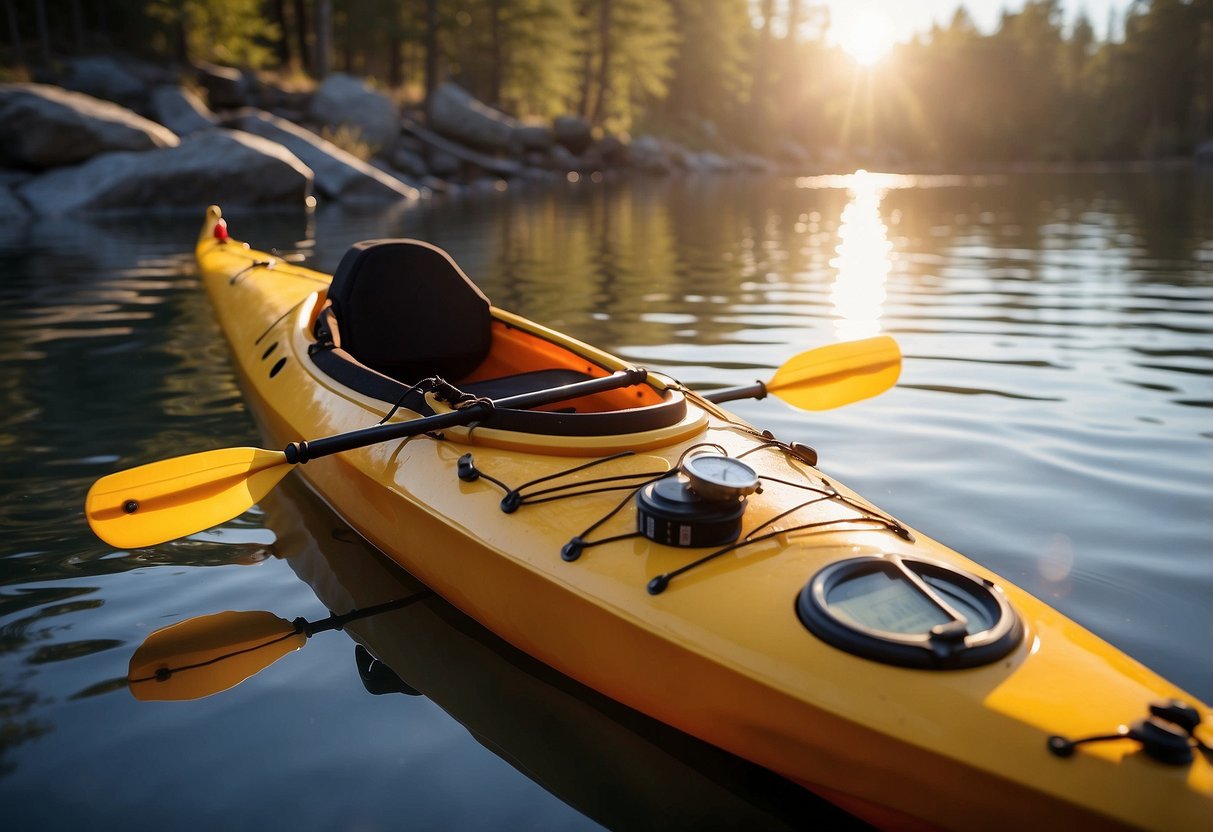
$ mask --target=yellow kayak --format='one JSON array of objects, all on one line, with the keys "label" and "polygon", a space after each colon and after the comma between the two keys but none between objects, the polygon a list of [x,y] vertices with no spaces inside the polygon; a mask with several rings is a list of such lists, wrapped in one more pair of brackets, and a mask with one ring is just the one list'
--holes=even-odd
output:
[{"label": "yellow kayak", "polygon": [[[196,485],[210,501],[255,500],[292,466],[359,534],[463,612],[515,647],[619,702],[789,779],[884,828],[1017,829],[1046,821],[1051,828],[1209,829],[1213,823],[1213,730],[1207,706],[1009,582],[895,519],[816,468],[813,451],[761,432],[685,386],[491,305],[443,251],[417,241],[373,241],[353,247],[332,278],[230,239],[218,208],[210,208],[199,239],[196,259],[253,407],[266,433],[289,448],[229,462],[260,473],[226,486]],[[97,486],[87,509],[94,526],[138,523],[144,499]],[[856,370],[817,366],[814,388],[826,400],[855,383]],[[896,378],[897,365],[870,361],[860,382],[882,390]],[[310,441],[361,432],[359,441]]]}]

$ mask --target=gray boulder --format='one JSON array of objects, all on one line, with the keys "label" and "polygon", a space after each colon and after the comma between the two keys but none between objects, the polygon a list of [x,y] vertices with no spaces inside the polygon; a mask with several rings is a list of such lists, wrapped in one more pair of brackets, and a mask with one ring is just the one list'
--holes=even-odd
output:
[{"label": "gray boulder", "polygon": [[423,196],[422,191],[422,185],[420,180],[425,177],[415,177],[407,173],[401,171],[392,166],[390,162],[377,158],[373,158],[370,163],[375,168],[418,192],[418,197]]},{"label": "gray boulder", "polygon": [[513,131],[512,142],[524,152],[533,151],[544,152],[551,148],[554,140],[552,129],[544,125],[521,125]]},{"label": "gray boulder", "polygon": [[593,141],[591,125],[584,117],[572,115],[565,115],[555,119],[553,123],[553,132],[556,143],[564,147],[575,155],[581,155],[590,147]]},{"label": "gray boulder", "polygon": [[484,150],[504,152],[510,149],[512,135],[519,125],[516,120],[478,100],[465,90],[454,83],[446,82],[433,91],[428,102],[429,122],[431,128],[439,134],[467,145]]},{"label": "gray boulder", "polygon": [[642,171],[657,173],[669,173],[674,165],[670,156],[661,140],[651,135],[643,135],[635,138],[630,145],[629,154],[633,167]]},{"label": "gray boulder", "polygon": [[91,56],[71,60],[63,83],[65,87],[88,95],[129,106],[141,102],[147,91],[146,83],[115,58],[107,56]]},{"label": "gray boulder", "polygon": [[368,87],[362,80],[343,73],[336,73],[326,78],[312,97],[308,113],[311,120],[335,130],[343,126],[357,130],[360,138],[378,151],[392,148],[400,132],[400,116],[393,102],[387,96]]},{"label": "gray boulder", "polygon": [[617,136],[609,134],[604,136],[593,145],[590,150],[596,153],[602,160],[604,164],[616,166],[626,165],[629,160],[628,146]]},{"label": "gray boulder", "polygon": [[381,202],[395,200],[420,198],[417,191],[394,177],[366,163],[312,132],[263,111],[245,109],[230,124],[238,129],[266,138],[283,146],[297,157],[314,172],[316,192],[324,197],[345,202]]},{"label": "gray boulder", "polygon": [[29,211],[21,200],[17,197],[9,186],[0,183],[0,218],[6,219],[19,218],[27,216]]},{"label": "gray boulder", "polygon": [[430,147],[426,153],[427,164],[432,174],[438,177],[447,178],[456,176],[462,171],[462,162],[450,152],[438,148]]},{"label": "gray boulder", "polygon": [[578,168],[578,157],[562,145],[556,144],[550,150],[548,154],[548,166],[554,170],[567,172]]},{"label": "gray boulder", "polygon": [[680,161],[683,167],[692,172],[703,173],[723,172],[735,169],[734,163],[713,151],[692,152],[687,150],[682,156]]},{"label": "gray boulder", "polygon": [[200,63],[194,67],[197,81],[207,93],[207,101],[212,109],[236,109],[249,105],[250,84],[243,72],[233,68],[207,63]]},{"label": "gray boulder", "polygon": [[74,164],[102,153],[117,151],[135,151],[177,146],[179,138],[168,129],[113,103],[48,85],[26,83],[0,84],[0,162],[38,169]]},{"label": "gray boulder", "polygon": [[0,168],[0,186],[6,186],[11,188],[15,188],[30,180],[35,174],[28,170],[20,170],[16,169]]},{"label": "gray boulder", "polygon": [[196,94],[185,88],[174,85],[162,85],[152,91],[150,99],[150,110],[153,117],[161,124],[181,137],[217,126],[217,121],[214,115]]},{"label": "gray boulder", "polygon": [[302,202],[311,194],[312,172],[284,148],[255,136],[219,129],[198,134],[175,147],[139,152],[116,152],[98,156],[78,166],[57,169],[35,178],[19,188],[18,194],[36,214],[53,216],[100,211],[196,210],[206,204],[277,205]]},{"label": "gray boulder", "polygon": [[415,150],[411,145],[398,142],[391,153],[390,162],[393,167],[412,176],[423,178],[430,173],[429,168],[422,153]]}]

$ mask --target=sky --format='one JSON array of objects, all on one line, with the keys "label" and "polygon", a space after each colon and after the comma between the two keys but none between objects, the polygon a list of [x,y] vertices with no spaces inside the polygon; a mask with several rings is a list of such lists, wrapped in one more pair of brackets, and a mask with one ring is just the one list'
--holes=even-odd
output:
[{"label": "sky", "polygon": [[[963,5],[980,30],[990,32],[996,29],[1003,10],[1018,10],[1024,6],[1023,0],[909,0],[824,0],[824,4],[830,8],[832,19],[837,20],[863,13],[878,15],[888,20],[892,38],[897,41],[906,41],[916,33],[928,30],[934,21],[944,24],[950,21],[957,7]],[[1114,12],[1118,21],[1122,21],[1126,10],[1132,5],[1133,0],[1063,0],[1062,5],[1067,22],[1071,22],[1081,11],[1085,11],[1099,37],[1104,40],[1110,12]]]}]

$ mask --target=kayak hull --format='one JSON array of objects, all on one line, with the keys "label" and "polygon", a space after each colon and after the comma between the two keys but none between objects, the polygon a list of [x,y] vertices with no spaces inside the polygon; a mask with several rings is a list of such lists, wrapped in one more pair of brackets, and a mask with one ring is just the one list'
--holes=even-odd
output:
[{"label": "kayak hull", "polygon": [[[300,471],[310,486],[363,537],[464,613],[539,661],[625,705],[776,772],[884,827],[1017,828],[1045,819],[1070,828],[1204,829],[1213,815],[1213,769],[1203,755],[1185,767],[1158,764],[1129,739],[1084,746],[1069,760],[1047,753],[1047,737],[1103,734],[1147,714],[1148,703],[1177,697],[1195,705],[1207,719],[1208,707],[1020,589],[911,528],[902,536],[863,517],[885,516],[846,488],[689,391],[685,417],[658,430],[599,437],[525,435],[484,426],[389,442],[308,462]],[[895,667],[832,648],[810,634],[795,613],[797,595],[819,569],[864,554],[893,554],[942,562],[997,583],[1023,623],[1023,636],[1005,657],[983,667],[942,671]],[[280,443],[362,429],[388,416],[392,404],[358,393],[331,379],[309,359],[313,324],[323,305],[328,277],[211,235],[219,215],[213,209],[197,246],[200,269],[249,397],[267,433]],[[767,541],[738,549],[677,577],[661,595],[649,595],[645,586],[703,554],[701,550],[662,546],[638,536],[586,548],[574,563],[561,559],[562,548],[579,535],[595,541],[636,530],[631,506],[608,518],[624,492],[603,492],[503,511],[501,482],[512,488],[549,476],[579,480],[670,471],[686,450],[707,443],[747,460],[768,483],[747,508],[747,527],[796,507],[807,487],[829,487],[841,496],[797,509]],[[494,320],[582,355],[605,373],[627,366],[619,359],[496,309]],[[469,454],[485,479],[460,480],[460,460]],[[662,396],[678,394],[677,383],[651,374],[651,386]],[[589,461],[592,474],[564,474]],[[403,410],[392,419],[417,417]]]}]

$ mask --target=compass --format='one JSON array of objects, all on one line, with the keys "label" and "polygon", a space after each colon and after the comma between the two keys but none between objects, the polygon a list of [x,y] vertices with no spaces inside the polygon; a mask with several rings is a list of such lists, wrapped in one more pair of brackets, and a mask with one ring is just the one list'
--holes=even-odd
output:
[{"label": "compass", "polygon": [[681,463],[680,470],[687,479],[687,486],[703,500],[710,501],[737,500],[759,490],[759,477],[751,467],[737,459],[719,454],[699,454],[688,458]]},{"label": "compass", "polygon": [[719,454],[701,454],[684,459],[675,475],[670,475],[644,486],[636,495],[638,529],[644,537],[662,544],[681,547],[703,547],[727,545],[739,537],[746,505],[746,496],[759,490],[759,477],[753,469],[739,460]]}]

